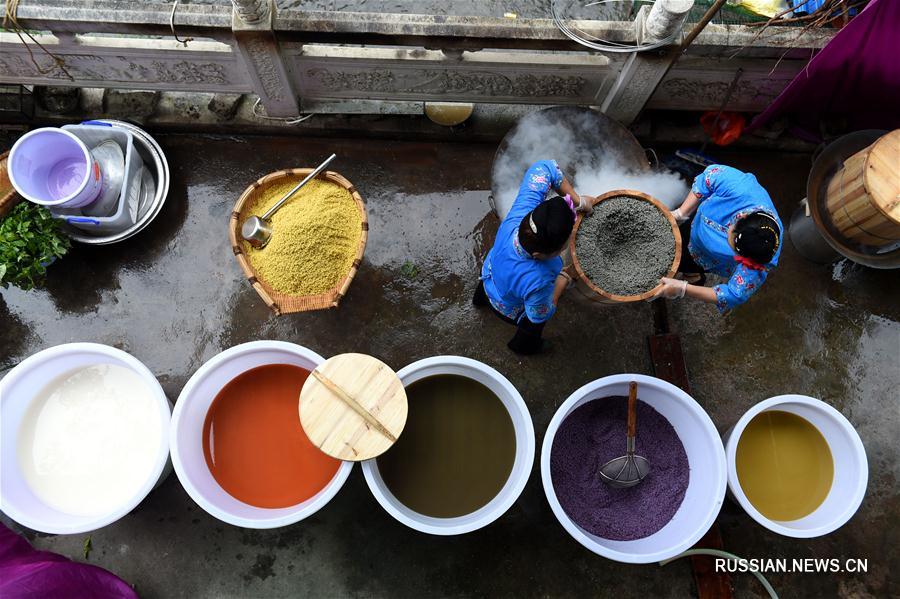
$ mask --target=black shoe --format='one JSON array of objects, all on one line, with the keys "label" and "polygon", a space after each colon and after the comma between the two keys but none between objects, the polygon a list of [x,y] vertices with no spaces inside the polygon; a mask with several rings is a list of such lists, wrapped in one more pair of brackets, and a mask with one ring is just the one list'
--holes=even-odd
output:
[{"label": "black shoe", "polygon": [[516,335],[507,343],[507,347],[515,353],[519,355],[534,355],[542,353],[548,350],[550,346],[543,338],[535,338],[530,336],[524,337],[520,335]]},{"label": "black shoe", "polygon": [[477,307],[484,307],[489,305],[489,301],[484,290],[483,282],[479,281],[472,299],[472,304]]}]

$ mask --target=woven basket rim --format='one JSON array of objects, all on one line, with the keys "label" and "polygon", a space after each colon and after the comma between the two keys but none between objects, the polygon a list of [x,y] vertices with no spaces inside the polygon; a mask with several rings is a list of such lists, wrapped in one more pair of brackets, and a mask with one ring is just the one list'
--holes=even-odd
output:
[{"label": "woven basket rim", "polygon": [[327,180],[340,186],[350,192],[361,218],[362,230],[351,269],[331,289],[323,293],[311,295],[299,295],[285,294],[275,290],[259,277],[251,265],[243,246],[243,241],[240,234],[241,214],[252,193],[259,188],[271,186],[275,182],[287,178],[305,177],[315,169],[309,168],[294,168],[276,171],[263,176],[246,188],[235,204],[230,219],[229,236],[233,251],[240,267],[253,288],[276,315],[293,313],[337,307],[355,276],[362,261],[368,237],[368,222],[365,202],[351,182],[337,172],[325,171],[315,178]]},{"label": "woven basket rim", "polygon": [[[595,207],[602,202],[616,197],[625,196],[635,199],[642,200],[652,204],[666,217],[672,227],[675,243],[674,259],[665,276],[673,277],[677,271],[680,262],[682,246],[682,239],[677,222],[669,209],[658,200],[645,193],[628,189],[621,189],[607,192],[595,198],[593,205]],[[569,243],[569,249],[576,272],[580,280],[586,284],[591,291],[604,298],[617,302],[623,303],[641,301],[651,298],[662,288],[662,284],[658,284],[651,289],[640,294],[624,296],[610,293],[605,291],[594,284],[582,269],[576,253],[576,243],[577,233],[584,218],[584,214],[578,214]]]},{"label": "woven basket rim", "polygon": [[12,185],[7,173],[9,151],[0,152],[0,174],[5,180],[10,181],[10,189],[0,195],[0,219],[7,212],[17,205],[22,199]]}]

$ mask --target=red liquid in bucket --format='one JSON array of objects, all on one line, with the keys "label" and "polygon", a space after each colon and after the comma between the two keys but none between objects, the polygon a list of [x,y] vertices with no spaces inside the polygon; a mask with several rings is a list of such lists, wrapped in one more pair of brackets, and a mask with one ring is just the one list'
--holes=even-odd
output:
[{"label": "red liquid in bucket", "polygon": [[209,408],[205,421],[202,442],[207,465],[219,485],[236,499],[253,506],[263,508],[282,508],[291,507],[313,497],[327,485],[337,472],[341,462],[325,454],[309,441],[300,423],[298,411],[298,400],[309,371],[293,365],[277,364],[257,367],[240,374],[222,388]]}]

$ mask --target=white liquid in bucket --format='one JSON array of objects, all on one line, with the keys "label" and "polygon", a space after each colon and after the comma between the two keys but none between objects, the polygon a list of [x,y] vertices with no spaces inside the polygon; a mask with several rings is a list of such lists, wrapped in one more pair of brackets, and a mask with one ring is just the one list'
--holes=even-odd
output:
[{"label": "white liquid in bucket", "polygon": [[61,160],[54,165],[50,170],[47,179],[47,185],[49,194],[52,199],[56,200],[64,198],[76,192],[84,179],[85,173],[88,167],[87,163],[80,157],[69,157]]},{"label": "white liquid in bucket", "polygon": [[157,400],[151,388],[132,370],[118,365],[102,364],[80,368],[62,375],[45,386],[30,403],[20,426],[17,444],[19,464],[28,485],[37,497],[54,509],[77,516],[98,516],[114,511],[127,502],[139,491],[158,458],[162,424]]}]

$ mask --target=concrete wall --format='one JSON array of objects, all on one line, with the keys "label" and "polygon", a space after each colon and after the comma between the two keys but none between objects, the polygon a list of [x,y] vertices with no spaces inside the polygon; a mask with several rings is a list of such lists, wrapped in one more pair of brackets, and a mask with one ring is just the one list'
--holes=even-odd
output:
[{"label": "concrete wall", "polygon": [[[728,108],[755,112],[764,108],[805,65],[811,55],[831,39],[833,31],[774,27],[759,35],[759,28],[708,25],[685,55],[678,58],[673,46],[635,55],[590,51],[566,38],[551,20],[339,12],[275,11],[274,5],[260,23],[246,24],[225,5],[187,5],[179,7],[174,24],[180,39],[195,38],[186,45],[174,41],[169,25],[172,5],[103,0],[21,0],[17,17],[54,56],[31,45],[31,54],[14,33],[1,33],[0,82],[23,84],[257,95],[270,118],[300,116],[304,103],[345,100],[405,102],[446,101],[507,104],[573,104],[598,106],[625,123],[631,123],[644,107],[668,110],[709,110],[718,108],[738,67],[744,72]],[[632,22],[580,21],[582,29],[611,40],[634,42],[635,28]]]}]

